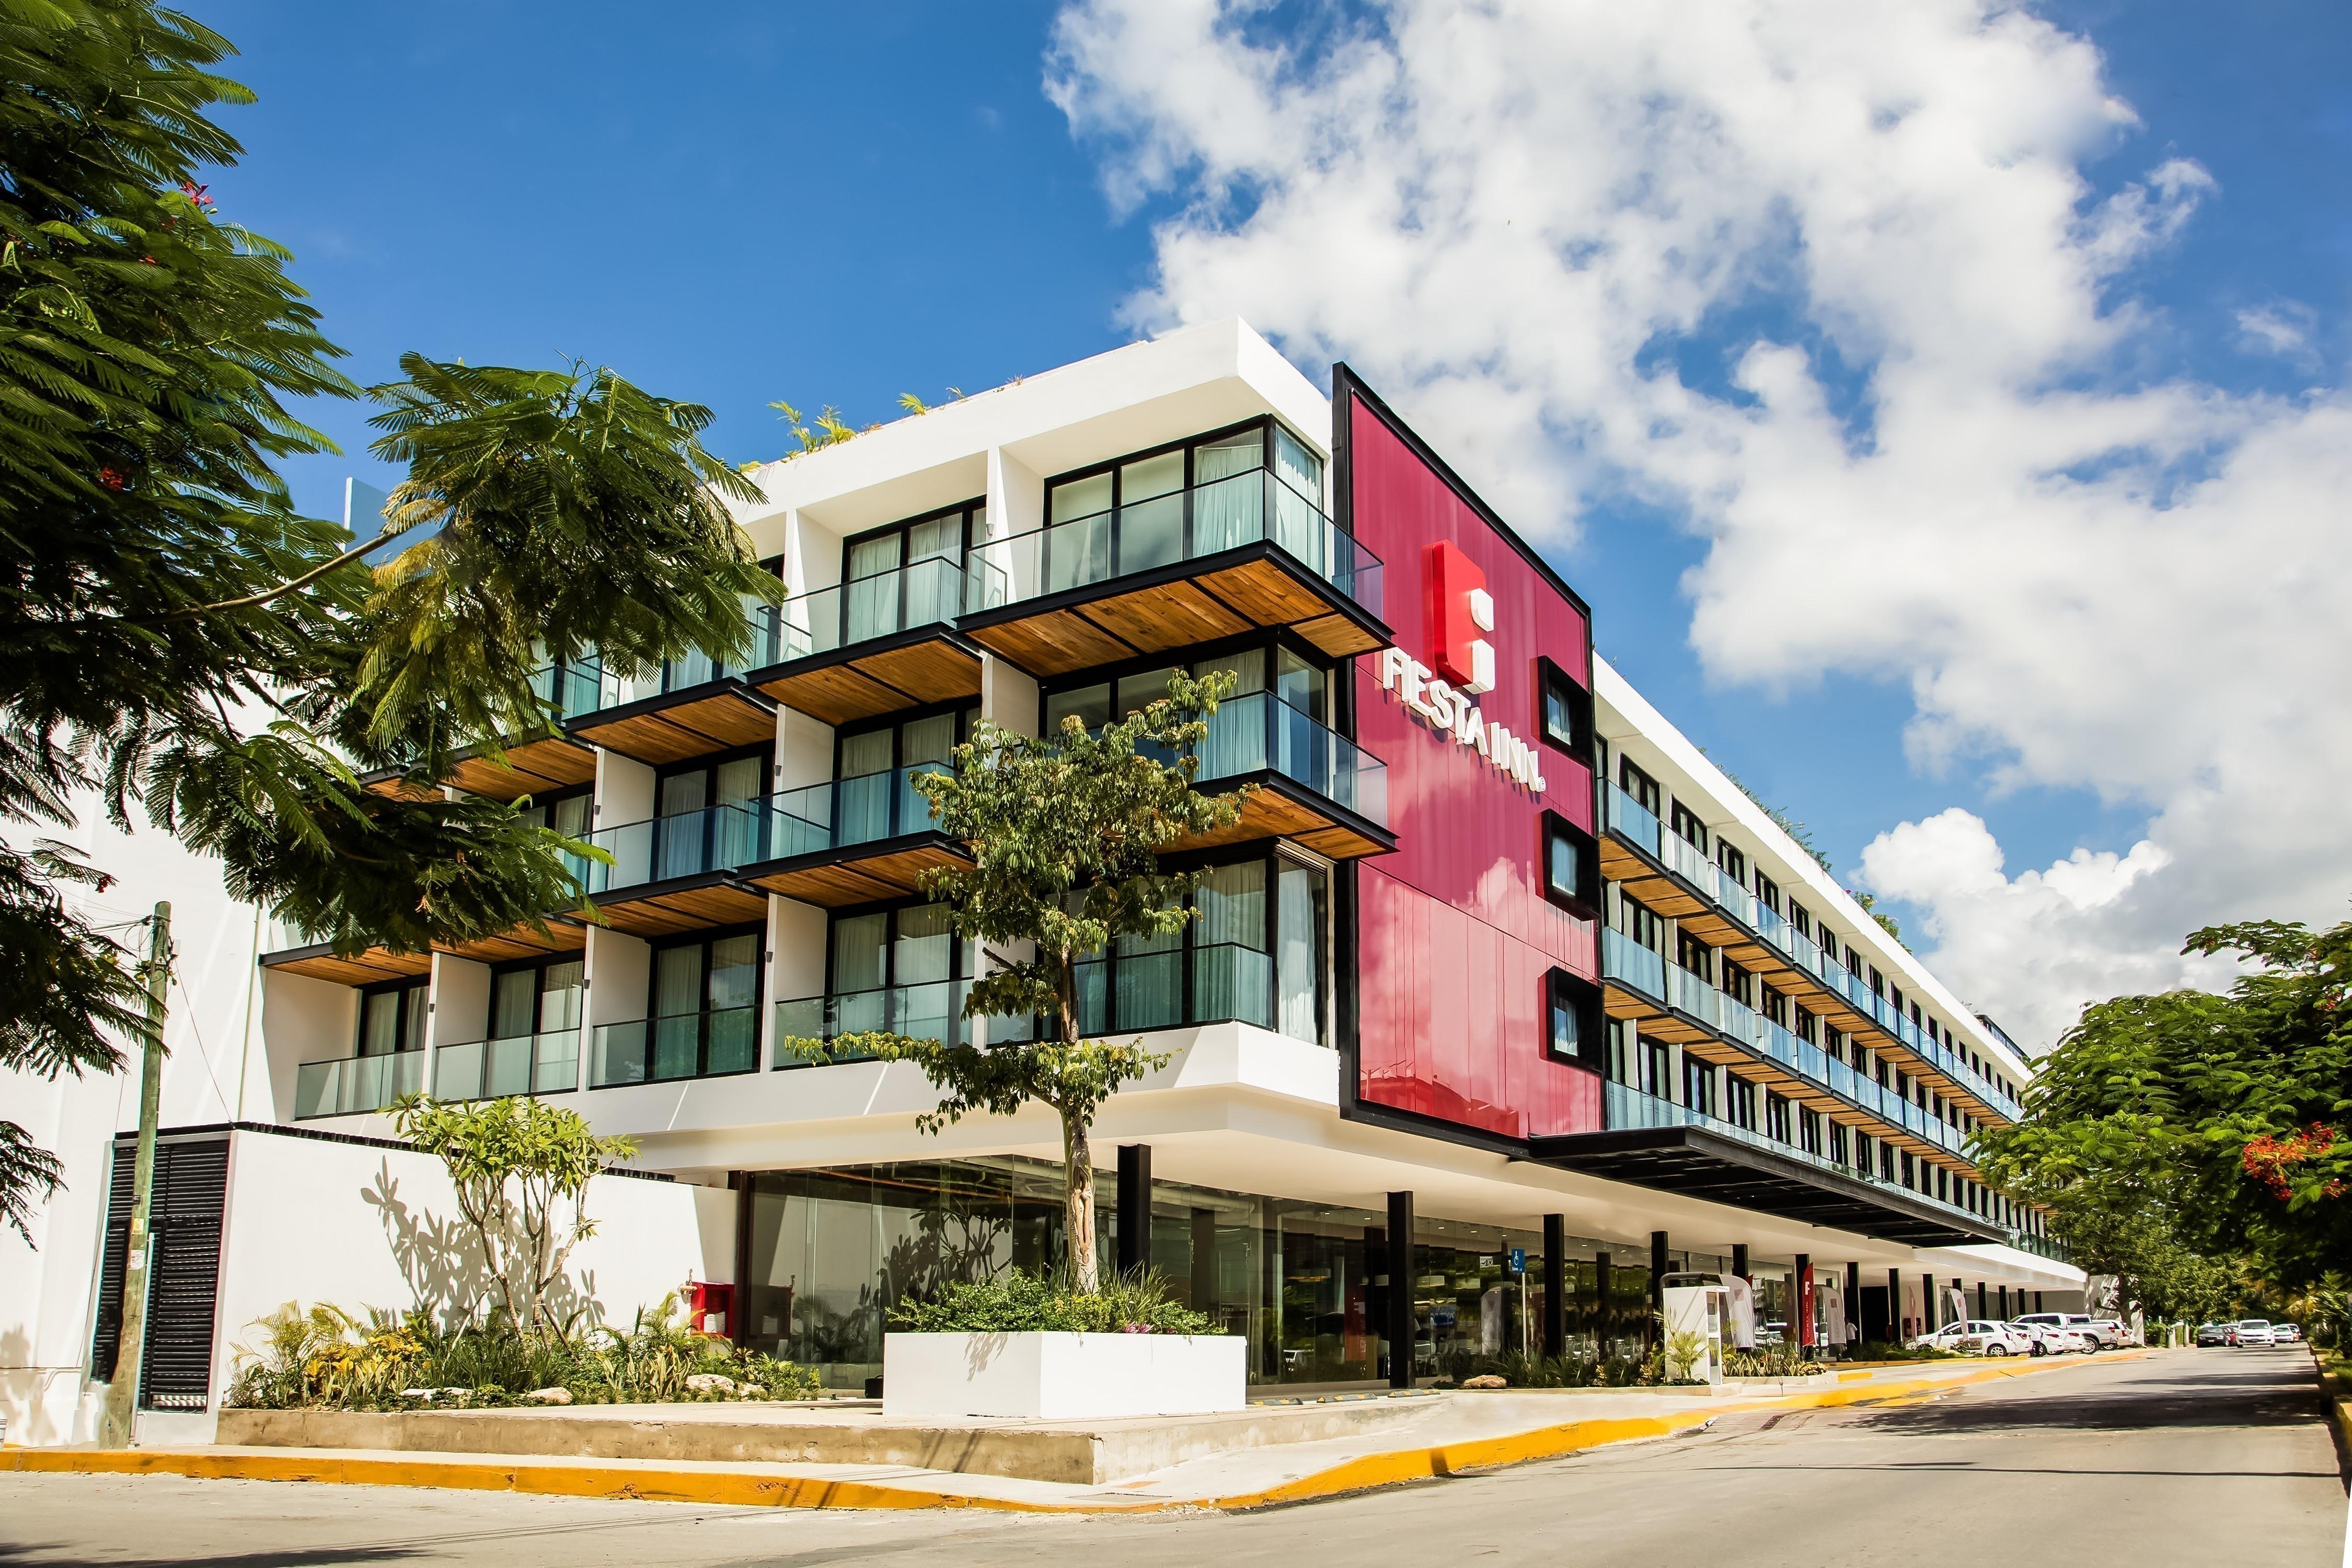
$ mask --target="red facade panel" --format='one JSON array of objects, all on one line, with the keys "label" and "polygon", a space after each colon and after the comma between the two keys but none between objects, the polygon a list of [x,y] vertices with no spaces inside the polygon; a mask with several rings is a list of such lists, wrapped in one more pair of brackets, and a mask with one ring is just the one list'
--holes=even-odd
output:
[{"label": "red facade panel", "polygon": [[[1360,864],[1357,900],[1357,1098],[1361,1101],[1510,1139],[1596,1131],[1602,1126],[1601,1079],[1591,1069],[1549,1054],[1543,979],[1553,967],[1597,978],[1597,933],[1592,923],[1547,900],[1541,881],[1543,815],[1549,810],[1591,832],[1594,793],[1587,763],[1542,741],[1538,657],[1590,686],[1590,628],[1582,608],[1524,555],[1465,490],[1342,372],[1334,378],[1344,458],[1338,477],[1351,532],[1384,562],[1399,649],[1358,659],[1354,681],[1356,739],[1387,764],[1390,822],[1400,845],[1395,853]],[[1490,645],[1492,689],[1468,698],[1460,688],[1475,682],[1466,647],[1479,640]]]}]

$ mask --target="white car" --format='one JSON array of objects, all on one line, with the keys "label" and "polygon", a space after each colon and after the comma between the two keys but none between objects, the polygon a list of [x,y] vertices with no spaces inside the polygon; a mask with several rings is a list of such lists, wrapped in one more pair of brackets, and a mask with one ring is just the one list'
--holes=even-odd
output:
[{"label": "white car", "polygon": [[2073,1352],[2087,1352],[2095,1349],[2095,1342],[2078,1331],[2042,1321],[2028,1320],[2011,1325],[2020,1333],[2030,1337],[2029,1353],[2035,1356]]},{"label": "white car", "polygon": [[2086,1349],[2113,1349],[2123,1342],[2124,1335],[2120,1325],[2112,1321],[2096,1320],[2085,1314],[2048,1312],[2026,1314],[2018,1321],[2024,1324],[2036,1324],[2069,1331],[2088,1341]]},{"label": "white car", "polygon": [[2270,1322],[2263,1320],[2242,1320],[2236,1325],[2237,1336],[2236,1342],[2241,1347],[2256,1346],[2270,1348],[2275,1344],[2275,1337]]},{"label": "white car", "polygon": [[2304,1342],[2304,1336],[2298,1325],[2292,1323],[2275,1323],[2272,1327],[2274,1344],[2295,1344]]},{"label": "white car", "polygon": [[1999,1356],[2032,1353],[2032,1339],[2011,1325],[1986,1321],[1969,1321],[1950,1324],[1931,1334],[1916,1337],[1908,1342],[1913,1349],[1935,1349],[1969,1354]]}]

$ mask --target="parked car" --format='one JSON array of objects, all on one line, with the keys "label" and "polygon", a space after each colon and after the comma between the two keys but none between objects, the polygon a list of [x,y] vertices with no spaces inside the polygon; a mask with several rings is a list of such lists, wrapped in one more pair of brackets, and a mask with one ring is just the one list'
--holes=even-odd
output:
[{"label": "parked car", "polygon": [[2088,1341],[2087,1349],[2111,1349],[2123,1342],[2124,1333],[2120,1326],[2111,1321],[2096,1320],[2086,1314],[2045,1312],[2023,1315],[2019,1321],[2024,1323],[2041,1324],[2074,1332]]},{"label": "parked car", "polygon": [[2298,1325],[2292,1323],[2276,1323],[2272,1326],[2273,1341],[2275,1344],[2301,1344],[2305,1338]]},{"label": "parked car", "polygon": [[2270,1322],[2263,1320],[2242,1320],[2234,1325],[2236,1332],[2233,1342],[2240,1347],[2253,1347],[2269,1348],[2274,1345],[2275,1340]]},{"label": "parked car", "polygon": [[2114,1319],[2097,1318],[2089,1321],[2088,1330],[2097,1340],[2102,1349],[2111,1350],[2137,1342],[2137,1338],[2128,1325]]},{"label": "parked car", "polygon": [[2225,1347],[2231,1343],[2234,1325],[2210,1322],[2200,1324],[2196,1331],[2195,1343],[2199,1348]]},{"label": "parked car", "polygon": [[2021,1321],[2011,1326],[2031,1338],[2030,1354],[2039,1355],[2089,1352],[2095,1344],[2078,1331],[2051,1323],[2036,1320]]}]

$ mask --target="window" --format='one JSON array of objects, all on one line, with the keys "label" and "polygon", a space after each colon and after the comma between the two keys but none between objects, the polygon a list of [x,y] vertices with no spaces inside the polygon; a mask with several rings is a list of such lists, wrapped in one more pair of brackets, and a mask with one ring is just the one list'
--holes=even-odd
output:
[{"label": "window", "polygon": [[1717,837],[1717,864],[1735,884],[1744,888],[1747,884],[1747,864],[1743,851]]},{"label": "window", "polygon": [[752,804],[765,794],[769,777],[769,752],[764,747],[751,752],[701,760],[665,769],[657,774],[656,811],[649,880],[660,880],[731,868],[753,858],[755,813]]},{"label": "window", "polygon": [[1822,1117],[1818,1111],[1809,1107],[1800,1107],[1798,1117],[1801,1144],[1805,1152],[1820,1155],[1822,1152]]},{"label": "window", "polygon": [[1620,914],[1620,929],[1637,945],[1658,952],[1663,939],[1664,924],[1663,919],[1633,899],[1621,893],[1618,900]]},{"label": "window", "polygon": [[1789,1027],[1790,1002],[1785,994],[1767,985],[1761,987],[1761,1004],[1759,1009],[1768,1019],[1784,1028]]},{"label": "window", "polygon": [[1811,1011],[1801,1005],[1795,1008],[1792,1032],[1797,1037],[1809,1043],[1818,1043],[1815,1033],[1816,1018]]},{"label": "window", "polygon": [[1766,1134],[1777,1142],[1789,1144],[1793,1142],[1790,1125],[1791,1102],[1783,1097],[1768,1092],[1766,1099]]},{"label": "window", "polygon": [[1810,938],[1812,933],[1811,917],[1806,908],[1791,900],[1788,906],[1788,918],[1799,935]]},{"label": "window", "polygon": [[356,1056],[372,1057],[423,1049],[425,1043],[429,981],[423,976],[367,986],[361,994]]},{"label": "window", "polygon": [[1549,1048],[1553,1059],[1576,1063],[1598,1069],[1606,1068],[1605,1035],[1600,989],[1588,981],[1555,968],[1545,975],[1545,994]]},{"label": "window", "polygon": [[1715,949],[1687,931],[1678,929],[1676,960],[1678,966],[1704,980],[1711,980],[1714,973]]},{"label": "window", "polygon": [[1843,1166],[1850,1163],[1848,1153],[1849,1130],[1845,1124],[1832,1121],[1828,1128],[1829,1137],[1828,1156],[1833,1163]]},{"label": "window", "polygon": [[1591,693],[1547,658],[1538,658],[1537,664],[1540,707],[1538,731],[1548,743],[1580,759],[1586,757],[1592,735]]},{"label": "window", "polygon": [[1722,963],[1721,989],[1735,1001],[1745,1006],[1754,1007],[1754,987],[1752,977],[1727,957]]},{"label": "window", "polygon": [[1727,1075],[1727,1119],[1736,1125],[1752,1131],[1757,1128],[1757,1085],[1735,1075]]},{"label": "window", "polygon": [[1598,850],[1591,836],[1557,815],[1548,812],[1542,816],[1544,885],[1548,900],[1586,919],[1597,918],[1601,891]]},{"label": "window", "polygon": [[1307,561],[1323,559],[1322,459],[1280,425],[1267,419],[1056,478],[1048,484],[1044,574],[1046,592],[1057,592],[1270,539]]},{"label": "window", "polygon": [[[843,549],[839,638],[844,645],[949,620],[962,612],[965,550],[985,542],[988,529],[985,501],[974,500],[847,539]],[[824,605],[814,604],[810,613],[824,616]],[[816,637],[832,628],[808,628]]]},{"label": "window", "polygon": [[1326,1042],[1328,872],[1280,855],[1263,855],[1209,867],[1193,899],[1201,915],[1179,932],[1159,937],[1122,936],[1108,952],[1085,960],[1078,965],[1081,1024],[1089,1033],[1173,1027],[1189,1023],[1244,1022],[1314,1043]]},{"label": "window", "polygon": [[1072,717],[1091,731],[1139,710],[1167,694],[1171,677],[1181,670],[1196,678],[1214,673],[1231,674],[1234,683],[1200,749],[1200,779],[1226,778],[1267,768],[1276,723],[1288,726],[1287,743],[1305,751],[1328,744],[1329,738],[1297,723],[1292,714],[1328,727],[1331,715],[1332,678],[1326,666],[1276,637],[1181,665],[1155,665],[1045,689],[1041,697],[1041,734],[1053,735]]},{"label": "window", "polygon": [[1643,1042],[1643,1080],[1641,1086],[1643,1092],[1661,1100],[1669,1098],[1669,1048],[1664,1042],[1644,1038]]},{"label": "window", "polygon": [[699,937],[654,949],[649,1002],[653,1046],[649,1078],[662,1079],[748,1071],[756,1068],[760,1033],[757,1005],[763,965],[762,931]]},{"label": "window", "polygon": [[966,1038],[961,1013],[967,973],[965,943],[956,938],[944,907],[921,904],[835,916],[831,925],[826,990],[831,1001],[831,1033],[892,1031],[910,1036],[957,1041]]},{"label": "window", "polygon": [[1678,800],[1672,804],[1670,816],[1672,831],[1699,850],[1705,856],[1707,848],[1707,830],[1702,822]]},{"label": "window", "polygon": [[1620,788],[1643,809],[1656,816],[1662,809],[1663,802],[1662,791],[1657,782],[1634,764],[1621,756],[1619,767]]},{"label": "window", "polygon": [[[971,708],[899,719],[881,725],[840,731],[837,736],[831,843],[835,846],[866,843],[931,830],[935,826],[929,801],[913,786],[916,776],[951,767],[954,746],[969,737],[979,710]],[[795,798],[805,798],[806,792],[794,792]]]},{"label": "window", "polygon": [[1685,1108],[1699,1114],[1711,1116],[1716,1113],[1716,1085],[1717,1072],[1714,1065],[1686,1053],[1683,1058],[1684,1092],[1683,1102]]},{"label": "window", "polygon": [[1781,909],[1780,890],[1776,883],[1762,875],[1759,869],[1755,879],[1755,891],[1760,902],[1766,907],[1777,912]]},{"label": "window", "polygon": [[492,972],[488,1039],[499,1041],[578,1030],[581,1026],[584,968],[581,958],[497,968]]}]

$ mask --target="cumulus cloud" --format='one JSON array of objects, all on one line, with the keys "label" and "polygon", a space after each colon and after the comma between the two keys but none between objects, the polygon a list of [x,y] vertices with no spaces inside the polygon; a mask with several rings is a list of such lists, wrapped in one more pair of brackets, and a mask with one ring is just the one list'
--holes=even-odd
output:
[{"label": "cumulus cloud", "polygon": [[2317,323],[2316,312],[2309,306],[2297,301],[2283,301],[2238,310],[2235,317],[2242,344],[2255,353],[2277,355],[2300,363],[2316,365],[2317,358],[2312,341]]},{"label": "cumulus cloud", "polygon": [[2337,919],[2352,874],[2352,818],[2337,798],[2352,756],[2352,704],[2336,674],[2352,661],[2352,558],[2337,545],[2352,476],[2352,406],[2337,388],[2283,400],[2162,374],[2160,314],[2135,293],[2135,268],[2179,237],[2215,183],[2193,159],[2169,156],[2104,195],[2084,170],[2130,142],[2137,118],[2105,85],[2095,45],[2000,0],[1698,0],[1636,6],[1582,0],[1388,0],[1277,36],[1263,6],[1227,0],[1071,0],[1058,18],[1047,83],[1121,203],[1162,200],[1153,280],[1129,306],[1139,326],[1244,314],[1307,365],[1345,356],[1403,408],[1528,535],[1567,552],[1588,509],[1633,500],[1677,518],[1707,543],[1687,577],[1693,647],[1711,676],[1775,692],[1836,670],[1908,679],[1914,763],[2000,787],[2067,786],[2148,812],[2144,845],[2008,877],[1997,847],[1946,817],[1902,826],[1873,847],[1872,875],[1927,916],[1948,979],[2002,1014],[2060,1023],[2084,997],[2182,973],[2172,955],[2189,928],[2244,914]]}]

